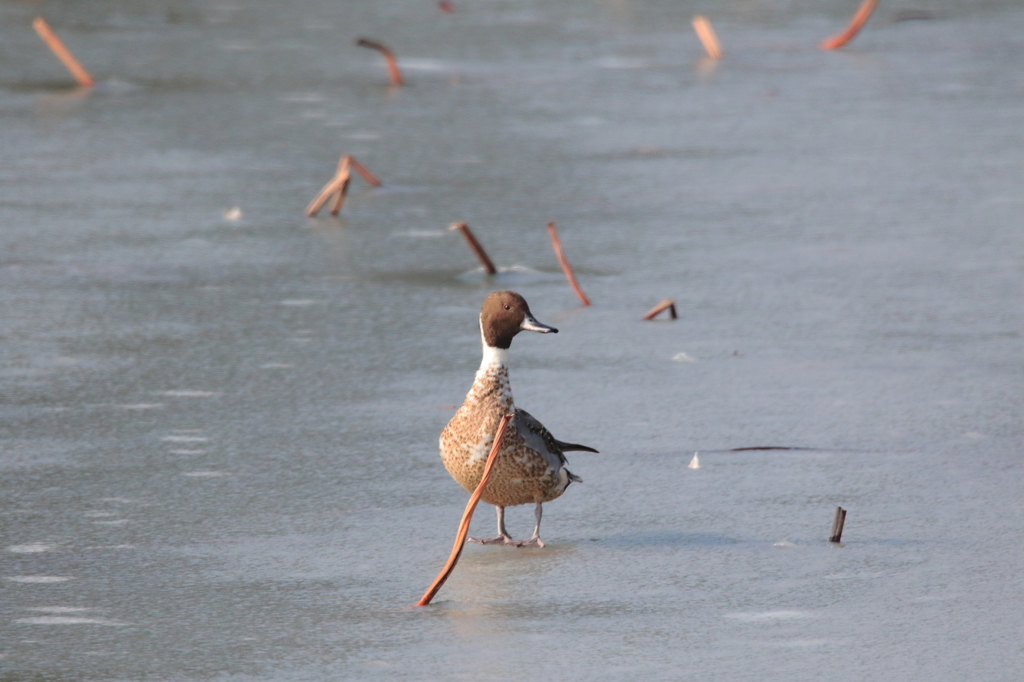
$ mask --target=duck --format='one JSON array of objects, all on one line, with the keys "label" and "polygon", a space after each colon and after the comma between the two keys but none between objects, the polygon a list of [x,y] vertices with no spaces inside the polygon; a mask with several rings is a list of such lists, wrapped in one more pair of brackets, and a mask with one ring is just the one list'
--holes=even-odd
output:
[{"label": "duck", "polygon": [[[537,321],[524,298],[514,291],[497,291],[488,295],[482,304],[479,321],[483,351],[481,363],[464,401],[441,433],[439,443],[441,459],[449,474],[466,490],[472,492],[478,487],[501,418],[507,414],[513,415],[506,427],[490,478],[481,495],[481,500],[496,507],[498,536],[486,539],[469,538],[471,542],[521,547],[544,547],[540,532],[543,504],[561,496],[571,483],[583,481],[567,469],[565,453],[571,451],[599,452],[592,447],[558,440],[534,417],[514,404],[509,379],[508,356],[512,339],[521,332],[558,333],[557,329]],[[525,541],[515,541],[505,528],[505,507],[534,503],[536,523],[532,536]]]}]

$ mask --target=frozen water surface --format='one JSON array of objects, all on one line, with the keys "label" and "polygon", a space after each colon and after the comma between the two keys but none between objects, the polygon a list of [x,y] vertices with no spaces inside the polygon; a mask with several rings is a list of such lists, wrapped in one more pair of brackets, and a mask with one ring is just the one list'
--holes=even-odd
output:
[{"label": "frozen water surface", "polygon": [[[887,2],[848,49],[824,54],[815,45],[844,26],[857,2],[755,2],[462,0],[449,15],[432,2],[111,2],[0,3],[0,382],[0,680],[64,680],[1019,680],[1024,672],[1022,293],[1024,238],[1024,10],[1017,1],[929,2],[932,20],[900,22]],[[471,546],[433,607],[411,608],[446,558],[466,496],[440,466],[436,437],[469,386],[479,355],[476,316],[481,299],[493,286],[514,286],[560,335],[517,337],[511,358],[516,399],[559,435],[602,450],[570,457],[583,482],[546,507],[543,551]],[[334,171],[340,153],[353,154],[386,183],[375,190],[356,177],[340,218],[303,219],[301,210]],[[91,92],[77,91],[29,26],[40,11],[101,83]],[[409,87],[389,89],[380,55],[352,45],[359,35],[383,39],[406,61]],[[592,308],[582,309],[561,277],[544,226],[554,220]],[[467,221],[504,273],[490,281],[448,224]],[[726,52],[718,65],[704,60],[689,21],[696,11],[710,16]],[[664,297],[676,299],[680,320],[642,323],[638,317]],[[849,509],[842,546],[826,542],[835,505]],[[513,535],[529,533],[531,509],[509,510]],[[473,532],[491,533],[494,512],[480,507]]]}]

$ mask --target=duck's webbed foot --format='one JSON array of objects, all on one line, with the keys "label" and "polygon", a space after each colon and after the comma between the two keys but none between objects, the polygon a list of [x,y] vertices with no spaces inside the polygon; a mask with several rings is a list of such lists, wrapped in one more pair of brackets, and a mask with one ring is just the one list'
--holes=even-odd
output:
[{"label": "duck's webbed foot", "polygon": [[505,527],[504,520],[504,507],[496,506],[498,535],[492,538],[482,539],[469,537],[467,541],[479,544],[490,545],[495,545],[518,546],[518,544],[508,533]]},{"label": "duck's webbed foot", "polygon": [[469,536],[468,541],[473,543],[485,545],[511,545],[518,546],[522,543],[517,542],[509,534],[504,534],[491,538],[482,539],[470,537]]},{"label": "duck's webbed foot", "polygon": [[539,536],[534,536],[527,540],[513,543],[520,548],[534,547],[538,548],[542,548],[546,545],[540,538]]},{"label": "duck's webbed foot", "polygon": [[521,548],[528,547],[532,547],[543,548],[545,545],[539,535],[542,516],[542,503],[536,503],[535,511],[536,525],[533,534],[528,540],[516,543],[516,546]]}]

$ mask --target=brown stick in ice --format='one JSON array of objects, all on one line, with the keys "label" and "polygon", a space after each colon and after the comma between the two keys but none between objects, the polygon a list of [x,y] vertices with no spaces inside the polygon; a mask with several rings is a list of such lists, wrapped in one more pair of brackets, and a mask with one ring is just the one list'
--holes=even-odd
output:
[{"label": "brown stick in ice", "polygon": [[393,85],[399,86],[404,84],[401,74],[398,68],[397,62],[393,52],[386,46],[380,42],[364,38],[360,38],[356,40],[356,45],[376,50],[382,53],[386,61],[390,76]]},{"label": "brown stick in ice", "polygon": [[457,230],[461,232],[470,248],[475,254],[487,273],[491,275],[497,274],[497,270],[493,263],[473,234],[466,223],[453,223],[450,227],[451,230]]},{"label": "brown stick in ice", "polygon": [[77,82],[83,86],[94,86],[94,81],[91,76],[64,45],[42,17],[37,17],[32,25],[41,38],[70,72]]},{"label": "brown stick in ice", "polygon": [[845,45],[854,37],[868,20],[878,3],[878,0],[864,0],[852,19],[845,31],[829,38],[822,42],[820,46],[821,49],[829,50],[836,49]]},{"label": "brown stick in ice", "polygon": [[652,320],[659,314],[667,309],[671,319],[677,319],[677,313],[674,301],[671,299],[664,299],[644,315],[642,319],[646,321]]},{"label": "brown stick in ice", "polygon": [[338,215],[346,197],[351,178],[351,169],[356,170],[369,184],[380,187],[382,183],[354,158],[348,155],[343,155],[339,161],[338,167],[335,175],[321,190],[316,197],[306,208],[306,215],[310,217],[315,215],[329,198],[333,195],[334,199],[330,211],[330,215]]},{"label": "brown stick in ice", "polygon": [[306,215],[310,217],[315,216],[320,209],[331,196],[338,193],[331,208],[331,215],[337,215],[346,196],[351,174],[350,170],[351,156],[343,155],[340,160],[335,176],[325,185],[311,203],[306,207]]},{"label": "brown stick in ice", "polygon": [[716,60],[721,58],[722,54],[717,37],[708,19],[701,15],[696,15],[692,21],[693,26],[698,36],[706,50],[709,57]]},{"label": "brown stick in ice", "polygon": [[548,222],[548,229],[555,253],[566,276],[571,286],[576,294],[580,299],[584,306],[591,306],[590,301],[580,288],[573,271],[563,253],[558,235],[553,222]]},{"label": "brown stick in ice", "polygon": [[480,482],[469,499],[459,526],[453,548],[444,568],[416,605],[421,606],[428,605],[453,571],[462,553],[468,533],[470,521],[492,471],[506,426],[512,415],[507,413],[502,419],[494,436],[492,447],[488,456]]},{"label": "brown stick in ice", "polygon": [[829,542],[837,543],[841,542],[841,538],[845,521],[847,511],[838,506],[835,512],[831,535],[830,534]]},{"label": "brown stick in ice", "polygon": [[359,173],[364,179],[368,183],[373,186],[378,187],[383,184],[374,176],[360,163],[353,157],[350,157],[350,161],[351,167]]}]

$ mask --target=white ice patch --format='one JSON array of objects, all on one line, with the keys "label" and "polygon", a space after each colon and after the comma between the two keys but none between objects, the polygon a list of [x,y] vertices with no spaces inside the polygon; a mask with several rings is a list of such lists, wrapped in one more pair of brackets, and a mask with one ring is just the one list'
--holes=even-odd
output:
[{"label": "white ice patch", "polygon": [[224,215],[224,219],[229,221],[236,222],[242,220],[244,215],[242,210],[239,206],[235,206],[225,211]]},{"label": "white ice patch", "polygon": [[28,607],[24,610],[46,613],[75,613],[84,612],[90,610],[89,608],[85,607],[50,606],[46,607]]},{"label": "white ice patch", "polygon": [[184,455],[197,455],[204,454],[208,451],[201,449],[177,449],[169,451],[169,454]]},{"label": "white ice patch", "polygon": [[55,546],[42,543],[28,543],[26,544],[8,546],[5,550],[16,553],[38,553],[52,551],[55,547]]},{"label": "white ice patch", "polygon": [[813,617],[811,613],[800,611],[794,611],[781,610],[777,611],[773,611],[753,613],[740,613],[726,614],[725,618],[736,620],[742,622],[772,622],[782,620],[788,620],[809,618]]},{"label": "white ice patch", "polygon": [[401,64],[403,70],[431,72],[451,71],[452,67],[444,62],[432,59],[403,58]]},{"label": "white ice patch", "polygon": [[73,577],[63,576],[24,575],[22,576],[8,576],[6,580],[17,583],[34,584],[49,584],[66,582],[74,579]]},{"label": "white ice patch", "polygon": [[183,476],[198,478],[208,478],[227,477],[233,475],[229,473],[221,471],[193,471],[191,472],[183,472]]},{"label": "white ice patch", "polygon": [[647,67],[648,63],[644,60],[640,59],[610,56],[599,59],[595,61],[595,65],[603,69],[610,69],[614,70],[625,69],[641,69]]},{"label": "white ice patch", "polygon": [[821,646],[828,644],[830,640],[824,639],[800,639],[798,640],[794,640],[775,642],[772,644],[777,647],[788,648],[801,648]]},{"label": "white ice patch", "polygon": [[694,363],[698,361],[691,356],[684,352],[676,353],[671,359],[675,362],[686,363]]},{"label": "white ice patch", "polygon": [[325,102],[326,98],[324,94],[317,92],[310,93],[292,93],[279,98],[282,102],[309,104],[315,104]]},{"label": "white ice patch", "polygon": [[135,403],[133,404],[123,404],[115,405],[116,408],[120,409],[137,411],[163,408],[164,404],[162,403]]},{"label": "white ice patch", "polygon": [[447,230],[410,229],[403,231],[395,232],[394,236],[413,238],[442,238],[447,236]]},{"label": "white ice patch", "polygon": [[181,443],[202,442],[208,442],[210,438],[198,436],[178,436],[173,435],[162,437],[160,441]]},{"label": "white ice patch", "polygon": [[197,390],[169,390],[156,392],[156,394],[171,397],[210,397],[223,395],[223,392],[217,392]]},{"label": "white ice patch", "polygon": [[16,619],[14,623],[25,624],[50,625],[65,625],[92,624],[108,626],[124,626],[129,624],[104,618],[86,617],[62,616],[39,616],[33,617]]},{"label": "white ice patch", "polygon": [[539,271],[523,265],[513,265],[505,267],[498,266],[496,275],[488,275],[483,267],[478,267],[458,275],[457,279],[469,282],[490,281],[496,286],[509,286],[554,281],[564,281],[564,275]]},{"label": "white ice patch", "polygon": [[221,43],[220,49],[231,52],[250,51],[256,49],[252,43],[244,41],[230,41],[232,42]]}]

